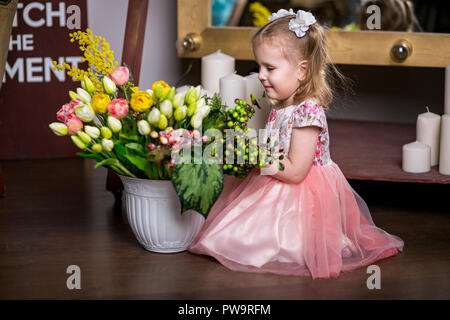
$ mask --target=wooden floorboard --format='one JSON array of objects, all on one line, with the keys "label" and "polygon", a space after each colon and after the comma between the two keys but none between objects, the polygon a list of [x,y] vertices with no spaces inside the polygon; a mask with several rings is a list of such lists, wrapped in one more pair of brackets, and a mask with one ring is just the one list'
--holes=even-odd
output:
[{"label": "wooden floorboard", "polygon": [[[93,161],[77,159],[56,160],[1,161],[8,191],[6,196],[0,199],[0,299],[379,299],[450,299],[450,207],[448,201],[449,185],[441,185],[350,180],[351,185],[366,200],[376,224],[387,231],[400,237],[405,241],[405,250],[401,254],[376,263],[381,269],[381,290],[368,290],[366,286],[368,275],[365,268],[342,274],[338,279],[318,280],[302,277],[236,272],[228,270],[211,257],[196,255],[186,252],[171,254],[152,253],[143,249],[135,239],[120,206],[115,206],[113,195],[105,190],[106,168],[93,169]],[[81,269],[81,290],[68,290],[66,286],[67,275],[66,270],[69,265],[78,265]]]}]

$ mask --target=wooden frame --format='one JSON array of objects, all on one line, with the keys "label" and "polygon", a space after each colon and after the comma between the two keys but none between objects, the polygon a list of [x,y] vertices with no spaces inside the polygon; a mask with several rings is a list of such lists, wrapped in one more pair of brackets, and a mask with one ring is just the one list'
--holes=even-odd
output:
[{"label": "wooden frame", "polygon": [[[127,64],[133,72],[134,84],[138,87],[142,58],[148,8],[148,0],[129,0],[126,25],[123,48],[122,59],[122,64]],[[121,201],[123,186],[119,177],[115,172],[108,168],[106,184],[106,189],[114,194],[116,200]]]},{"label": "wooden frame", "polygon": [[[332,62],[338,64],[346,64],[396,66],[443,67],[450,64],[450,34],[394,32],[364,31],[333,31],[327,31],[328,42]],[[253,55],[250,44],[250,39],[257,29],[252,27],[211,27],[211,0],[178,0],[178,56],[184,58],[199,58],[219,50],[240,60],[253,60]],[[391,59],[390,54],[392,46],[403,39],[412,45],[412,54],[403,62],[396,62]],[[196,50],[190,52],[183,50],[182,41],[190,32],[201,36],[201,46]]]}]

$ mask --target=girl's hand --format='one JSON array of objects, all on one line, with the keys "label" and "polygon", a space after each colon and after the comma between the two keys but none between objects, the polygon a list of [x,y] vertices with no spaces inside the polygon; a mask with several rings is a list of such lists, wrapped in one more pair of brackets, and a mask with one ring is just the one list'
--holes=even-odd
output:
[{"label": "girl's hand", "polygon": [[279,160],[276,159],[272,164],[267,164],[263,167],[261,168],[260,173],[262,175],[274,175],[279,172],[278,168],[278,164]]},{"label": "girl's hand", "polygon": [[[320,128],[313,126],[307,126],[309,127],[293,128],[289,154],[282,160],[275,160],[273,164],[261,168],[261,175],[272,175],[272,177],[288,183],[298,184],[305,178],[312,165],[315,156],[318,138],[320,132]],[[278,161],[284,165],[284,170],[278,170]]]}]

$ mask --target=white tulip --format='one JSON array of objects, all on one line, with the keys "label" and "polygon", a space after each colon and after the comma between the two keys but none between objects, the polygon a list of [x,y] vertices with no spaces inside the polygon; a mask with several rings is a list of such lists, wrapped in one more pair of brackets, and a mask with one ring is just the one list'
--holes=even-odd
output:
[{"label": "white tulip", "polygon": [[151,125],[156,126],[158,123],[160,118],[160,114],[161,114],[158,108],[154,107],[151,111],[148,116],[148,120]]},{"label": "white tulip", "polygon": [[89,93],[85,90],[81,88],[77,88],[77,97],[85,103],[90,103],[91,99],[91,97]]},{"label": "white tulip", "polygon": [[197,128],[199,128],[202,124],[203,119],[202,118],[200,114],[195,114],[191,119],[190,123],[192,127]]},{"label": "white tulip", "polygon": [[84,104],[75,108],[75,113],[78,118],[82,121],[88,123],[94,120],[95,116],[95,113],[91,106],[88,104]]},{"label": "white tulip", "polygon": [[138,130],[140,134],[144,136],[149,134],[151,130],[149,123],[145,120],[141,120],[137,122]]},{"label": "white tulip", "polygon": [[64,136],[68,134],[68,129],[66,125],[62,123],[58,122],[54,122],[49,125],[49,126],[55,135],[60,136]]},{"label": "white tulip", "polygon": [[111,95],[113,95],[116,93],[117,89],[117,88],[114,82],[107,76],[104,76],[102,80],[103,85],[106,92],[107,93]]},{"label": "white tulip", "polygon": [[198,108],[196,112],[197,113],[201,114],[202,118],[203,119],[207,117],[210,111],[211,107],[207,105],[202,106],[199,110]]},{"label": "white tulip", "polygon": [[111,116],[109,116],[107,120],[108,127],[114,132],[119,132],[122,128],[121,121]]},{"label": "white tulip", "polygon": [[177,109],[182,106],[183,106],[184,98],[184,94],[182,93],[178,93],[174,96],[173,101],[173,105],[175,109]]},{"label": "white tulip", "polygon": [[173,112],[172,102],[171,101],[167,99],[160,103],[160,108],[159,108],[161,112],[162,113],[168,118],[170,118],[172,116]]},{"label": "white tulip", "polygon": [[100,135],[100,131],[97,127],[86,125],[84,129],[85,131],[90,137],[95,139],[99,137]]},{"label": "white tulip", "polygon": [[102,143],[103,150],[107,151],[111,151],[113,149],[114,145],[113,141],[109,139],[104,139],[103,138]]}]

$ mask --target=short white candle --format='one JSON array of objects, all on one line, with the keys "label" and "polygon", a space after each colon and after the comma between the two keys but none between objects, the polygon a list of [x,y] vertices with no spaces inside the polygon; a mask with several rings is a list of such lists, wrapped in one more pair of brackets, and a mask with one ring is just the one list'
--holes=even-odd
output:
[{"label": "short white candle", "polygon": [[402,152],[402,170],[406,172],[413,173],[420,173],[429,172],[430,170],[431,150],[430,146],[417,141],[411,143],[403,145]]},{"label": "short white candle", "polygon": [[429,111],[427,106],[427,112],[418,115],[416,126],[416,140],[422,143],[429,145],[431,148],[431,166],[436,166],[439,162],[440,128],[441,120],[441,116],[438,115]]},{"label": "short white candle", "polygon": [[251,106],[252,102],[250,96],[253,93],[261,108],[254,106],[255,112],[251,119],[248,122],[248,126],[255,129],[261,129],[265,128],[266,122],[268,118],[270,111],[270,102],[268,98],[263,98],[265,91],[264,87],[258,78],[258,73],[253,73],[247,76],[246,75],[247,93],[246,100]]},{"label": "short white candle", "polygon": [[215,93],[219,93],[219,84],[220,78],[225,76],[234,72],[235,68],[235,59],[232,57],[223,53],[219,49],[218,51],[209,55],[202,57],[201,64],[201,84],[203,88],[213,94]]},{"label": "short white candle", "polygon": [[222,100],[222,104],[224,104],[229,108],[235,106],[235,99],[239,99],[246,100],[246,79],[243,77],[234,73],[233,73],[221,78],[220,79],[220,95]]},{"label": "short white candle", "polygon": [[450,114],[444,114],[441,118],[441,126],[440,149],[439,172],[444,175],[450,175]]},{"label": "short white candle", "polygon": [[450,64],[446,66],[445,71],[445,86],[444,90],[445,96],[445,101],[444,113],[446,114],[450,114]]}]

